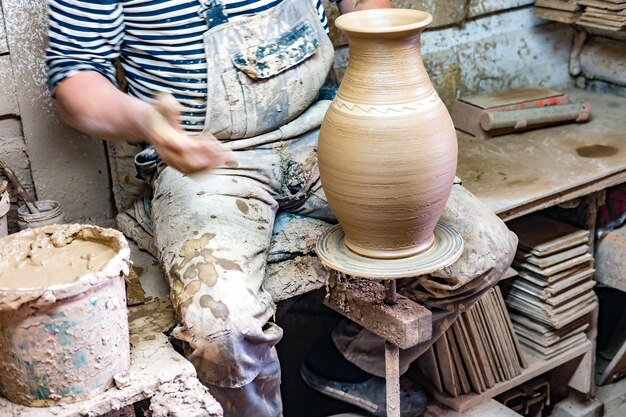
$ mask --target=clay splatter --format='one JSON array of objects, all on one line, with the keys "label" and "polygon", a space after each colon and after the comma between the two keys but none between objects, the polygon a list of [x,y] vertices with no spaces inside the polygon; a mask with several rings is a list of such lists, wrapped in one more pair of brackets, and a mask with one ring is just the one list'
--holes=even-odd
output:
[{"label": "clay splatter", "polygon": [[237,199],[236,202],[237,207],[242,213],[247,214],[248,214],[249,210],[249,206],[243,201],[239,199]]},{"label": "clay splatter", "polygon": [[227,306],[221,301],[217,301],[209,295],[206,294],[201,296],[200,301],[201,307],[210,309],[214,317],[218,319],[226,320],[229,315],[229,310]]},{"label": "clay splatter", "polygon": [[600,158],[612,156],[618,153],[619,151],[616,147],[609,146],[597,144],[578,148],[577,147],[576,152],[579,156],[587,158]]}]

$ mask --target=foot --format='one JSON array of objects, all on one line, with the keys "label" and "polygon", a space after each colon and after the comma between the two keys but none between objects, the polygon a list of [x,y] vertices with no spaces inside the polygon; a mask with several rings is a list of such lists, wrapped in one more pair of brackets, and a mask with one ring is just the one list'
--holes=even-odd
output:
[{"label": "foot", "polygon": [[[377,417],[384,417],[387,415],[386,410],[386,386],[384,378],[372,377],[363,382],[353,383],[339,382],[326,379],[313,372],[306,364],[302,364],[301,375],[306,384],[317,391],[333,398],[352,404],[365,410]],[[426,408],[427,400],[425,394],[420,390],[405,391],[401,389],[400,408],[401,406],[401,417],[418,417],[422,415]]]}]

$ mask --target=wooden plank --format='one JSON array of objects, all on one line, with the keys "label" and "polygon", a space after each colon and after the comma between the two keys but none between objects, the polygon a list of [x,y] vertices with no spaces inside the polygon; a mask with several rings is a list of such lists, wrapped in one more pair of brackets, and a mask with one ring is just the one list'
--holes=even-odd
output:
[{"label": "wooden plank", "polygon": [[518,249],[518,257],[532,264],[544,269],[588,252],[588,245],[583,245],[562,251],[553,255],[543,257],[539,257]]},{"label": "wooden plank", "polygon": [[437,392],[431,392],[435,400],[458,412],[463,412],[476,406],[488,399],[496,396],[512,388],[530,380],[551,370],[557,367],[580,357],[592,351],[593,346],[590,340],[581,345],[558,356],[550,360],[544,360],[531,352],[523,351],[528,360],[528,367],[519,375],[510,380],[498,384],[492,388],[481,394],[476,394],[462,395],[455,398],[449,397]]},{"label": "wooden plank", "polygon": [[510,340],[508,328],[504,317],[500,309],[499,303],[497,299],[498,293],[498,287],[497,286],[490,291],[489,298],[493,314],[493,322],[496,324],[498,333],[500,337],[500,342],[503,348],[503,353],[511,373],[511,377],[517,376],[521,371],[521,366],[518,359],[513,342]]},{"label": "wooden plank", "polygon": [[559,355],[564,352],[570,350],[575,346],[583,343],[588,340],[585,334],[577,334],[569,338],[563,340],[549,347],[545,348],[535,343],[534,339],[528,339],[524,337],[520,338],[521,343],[527,348],[543,356],[544,358],[549,359]]},{"label": "wooden plank", "polygon": [[480,322],[474,307],[467,312],[465,319],[470,332],[475,336],[474,341],[479,358],[480,368],[487,388],[491,388],[495,385],[496,381],[492,367],[494,361],[491,357],[490,350],[487,344],[482,325],[479,325]]},{"label": "wooden plank", "polygon": [[[432,339],[432,315],[429,310],[404,296],[397,295],[397,304],[392,307],[383,304],[385,289],[383,285],[372,280],[345,278],[340,281],[331,278],[329,296],[324,300],[324,304],[353,321],[363,326],[379,336],[401,348],[406,349],[419,343]],[[331,274],[332,278],[336,274]]]},{"label": "wooden plank", "polygon": [[544,269],[527,262],[519,261],[514,260],[513,264],[519,269],[525,269],[541,276],[549,277],[561,272],[565,271],[569,269],[582,264],[587,263],[593,260],[593,256],[588,253],[567,260],[561,263]]},{"label": "wooden plank", "polygon": [[530,271],[522,270],[519,271],[519,276],[526,280],[527,280],[538,286],[548,287],[554,285],[562,285],[567,280],[582,275],[592,274],[596,271],[592,267],[592,261],[584,264],[573,267],[562,272],[549,277],[541,276]]},{"label": "wooden plank", "polygon": [[490,318],[487,314],[487,310],[481,298],[477,303],[475,307],[477,310],[478,316],[480,319],[480,323],[484,331],[484,334],[487,340],[487,344],[492,360],[492,369],[496,378],[496,382],[501,382],[507,379],[504,369],[504,365],[501,360],[498,350],[496,347],[496,341],[488,325]]},{"label": "wooden plank", "polygon": [[454,332],[449,329],[445,334],[446,338],[447,338],[454,366],[459,383],[460,389],[460,394],[467,394],[471,392],[468,378],[465,370],[463,361],[461,359],[458,347],[458,344],[454,335]]},{"label": "wooden plank", "polygon": [[508,222],[509,228],[519,236],[519,245],[522,250],[538,257],[545,257],[558,254],[564,250],[584,244],[589,242],[589,231],[581,229],[551,218],[541,214],[533,214]]},{"label": "wooden plank", "polygon": [[439,371],[437,364],[437,358],[435,353],[434,344],[421,356],[417,362],[417,365],[421,373],[433,384],[436,390],[442,392],[444,389]]},{"label": "wooden plank", "polygon": [[450,396],[455,397],[460,394],[458,378],[457,378],[447,338],[444,333],[435,343],[435,350],[439,368],[439,373],[441,377],[444,389],[440,392],[446,391]]},{"label": "wooden plank", "polygon": [[525,315],[552,327],[559,329],[579,318],[589,313],[597,308],[597,304],[594,293],[593,292],[583,297],[578,300],[573,300],[570,304],[558,309],[553,309],[549,310],[544,306],[536,306],[537,302],[523,300],[516,297],[507,297],[507,304],[508,307]]},{"label": "wooden plank", "polygon": [[527,297],[528,296],[536,298],[538,302],[547,304],[547,305],[555,307],[578,295],[592,290],[595,285],[595,281],[588,279],[576,283],[565,291],[558,293],[551,293],[549,292],[545,294],[532,291],[522,282],[518,284],[516,281],[515,285],[508,291],[509,295],[519,296],[523,294]]},{"label": "wooden plank", "polygon": [[490,327],[499,357],[500,357],[506,380],[511,379],[519,373],[514,363],[510,359],[509,355],[508,355],[510,348],[506,342],[504,333],[498,315],[498,310],[493,300],[493,291],[489,291],[484,298],[484,302],[487,307],[489,314],[488,326]]},{"label": "wooden plank", "polygon": [[566,290],[579,283],[586,281],[591,281],[595,270],[593,269],[583,269],[571,275],[552,283],[538,279],[538,278],[526,275],[519,275],[517,279],[513,281],[512,286],[516,288],[530,293],[543,300],[544,300],[550,297],[554,294],[558,294]]},{"label": "wooden plank", "polygon": [[585,332],[589,326],[587,318],[583,318],[582,320],[578,320],[570,325],[566,326],[562,329],[544,334],[536,332],[518,323],[514,327],[516,334],[532,341],[543,348],[547,348],[554,345],[559,342],[580,333]]},{"label": "wooden plank", "polygon": [[451,329],[454,333],[457,343],[462,361],[465,366],[465,368],[472,391],[478,393],[483,392],[486,388],[476,357],[475,353],[471,346],[471,341],[464,327],[462,318],[460,317],[452,324]]},{"label": "wooden plank", "polygon": [[517,358],[519,365],[524,368],[527,367],[527,362],[523,356],[519,342],[517,338],[517,335],[514,329],[503,298],[500,288],[496,286],[497,295],[496,300],[498,305],[500,309],[500,313],[508,331],[508,337],[513,345],[513,349]]}]

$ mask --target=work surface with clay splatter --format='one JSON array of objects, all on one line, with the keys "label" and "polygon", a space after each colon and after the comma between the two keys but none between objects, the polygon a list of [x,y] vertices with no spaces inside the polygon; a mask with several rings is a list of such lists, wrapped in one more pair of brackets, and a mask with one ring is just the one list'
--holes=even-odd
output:
[{"label": "work surface with clay splatter", "polygon": [[[574,192],[581,188],[598,182],[598,189],[607,188],[611,183],[599,182],[611,177],[617,182],[623,182],[619,175],[626,175],[626,144],[624,140],[626,99],[614,96],[603,95],[579,90],[567,91],[575,102],[589,101],[592,106],[591,120],[587,123],[574,123],[503,136],[485,141],[477,140],[466,134],[458,132],[459,146],[459,158],[457,176],[461,178],[465,187],[502,218],[514,218],[524,205],[540,204],[543,200]],[[583,196],[590,191],[581,190]]]}]

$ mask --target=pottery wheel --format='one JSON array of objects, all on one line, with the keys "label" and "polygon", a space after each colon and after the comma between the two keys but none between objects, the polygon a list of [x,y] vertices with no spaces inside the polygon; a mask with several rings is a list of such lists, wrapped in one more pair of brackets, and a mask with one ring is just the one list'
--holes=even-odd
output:
[{"label": "pottery wheel", "polygon": [[463,249],[463,240],[459,233],[449,225],[439,222],[434,231],[435,240],[433,245],[426,251],[416,255],[397,259],[381,259],[365,257],[350,250],[344,243],[345,233],[339,224],[323,233],[317,241],[316,251],[323,264],[330,268],[349,275],[357,277],[375,279],[394,279],[412,277],[423,275],[439,270],[452,264],[461,256]]}]

